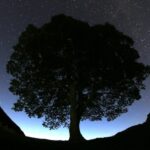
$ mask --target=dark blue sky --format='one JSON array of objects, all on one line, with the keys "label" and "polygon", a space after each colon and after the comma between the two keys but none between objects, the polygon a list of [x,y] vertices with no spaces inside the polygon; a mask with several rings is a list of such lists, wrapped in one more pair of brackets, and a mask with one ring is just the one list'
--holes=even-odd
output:
[{"label": "dark blue sky", "polygon": [[[10,109],[17,98],[10,93],[8,89],[9,85],[10,77],[6,72],[5,67],[10,55],[12,51],[12,46],[15,45],[20,34],[25,28],[29,24],[34,24],[40,26],[46,22],[50,21],[51,16],[62,13],[87,22],[92,25],[95,24],[102,24],[106,22],[109,22],[113,24],[121,31],[130,36],[134,39],[135,43],[134,47],[138,50],[141,57],[140,61],[146,64],[150,64],[150,18],[149,20],[150,12],[150,0],[83,0],[0,0],[0,104],[9,116],[19,125],[26,135],[31,136],[44,138],[59,139],[68,139],[68,133],[67,129],[61,129],[57,131],[50,131],[44,128],[41,124],[42,120],[32,119],[28,118],[24,113],[17,113]],[[129,109],[129,112],[121,116],[114,121],[107,123],[105,120],[101,122],[90,122],[88,121],[81,123],[81,130],[84,136],[89,139],[90,138],[109,136],[115,133],[135,124],[142,123],[146,119],[146,115],[150,112],[150,79],[145,80],[146,86],[146,91],[142,91],[142,99],[138,102],[134,103]]]}]

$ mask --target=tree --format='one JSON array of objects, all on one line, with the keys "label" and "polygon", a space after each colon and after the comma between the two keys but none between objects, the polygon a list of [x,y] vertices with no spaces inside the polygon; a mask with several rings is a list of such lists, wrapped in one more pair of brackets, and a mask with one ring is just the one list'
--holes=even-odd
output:
[{"label": "tree", "polygon": [[31,117],[44,117],[45,119],[43,125],[52,129],[58,128],[59,126],[69,127],[70,137],[70,141],[76,141],[84,139],[80,132],[79,125],[81,120],[85,120],[88,119],[93,121],[100,120],[104,117],[109,120],[113,120],[121,114],[127,111],[127,107],[135,101],[140,99],[140,90],[144,88],[143,82],[149,73],[149,67],[137,61],[139,57],[139,54],[133,46],[133,41],[131,38],[116,30],[116,28],[110,24],[90,26],[86,23],[64,15],[53,16],[50,22],[38,28],[33,25],[29,25],[26,29],[20,36],[18,42],[14,47],[14,50],[7,65],[7,72],[13,76],[9,90],[19,97],[17,101],[14,105],[14,110],[19,111],[24,111]]}]

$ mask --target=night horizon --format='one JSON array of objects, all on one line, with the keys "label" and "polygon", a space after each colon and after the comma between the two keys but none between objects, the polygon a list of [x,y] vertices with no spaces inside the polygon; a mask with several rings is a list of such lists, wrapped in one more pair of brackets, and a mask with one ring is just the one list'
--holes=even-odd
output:
[{"label": "night horizon", "polygon": [[[150,46],[149,42],[150,34],[150,27],[147,25],[150,24],[147,19],[150,13],[149,10],[150,2],[148,1],[143,2],[139,1],[133,1],[125,0],[121,2],[118,0],[111,0],[106,2],[102,0],[101,1],[93,0],[95,1],[87,0],[86,2],[82,2],[78,0],[68,0],[63,3],[58,0],[54,1],[40,0],[35,4],[35,0],[26,1],[22,0],[14,0],[13,2],[10,0],[1,0],[0,5],[1,18],[0,29],[1,36],[0,37],[0,75],[1,73],[0,80],[0,105],[8,115],[22,130],[26,136],[49,139],[56,140],[68,140],[69,136],[67,128],[62,128],[55,130],[50,131],[49,129],[42,126],[42,119],[30,118],[23,112],[16,112],[11,109],[14,102],[18,99],[8,89],[10,85],[9,84],[12,77],[6,73],[6,65],[13,51],[12,48],[17,42],[20,35],[30,23],[36,26],[40,27],[51,20],[51,17],[60,14],[64,14],[88,23],[91,25],[101,24],[105,24],[105,22],[108,22],[116,27],[116,29],[131,37],[135,42],[134,46],[136,50],[138,50],[140,57],[139,61],[147,65],[150,65],[150,50],[149,52]],[[135,101],[129,108],[128,112],[123,114],[113,121],[107,122],[104,117],[103,121],[97,121],[93,122],[87,121],[81,122],[80,126],[82,135],[87,139],[93,139],[99,137],[106,137],[111,136],[132,126],[143,123],[146,119],[148,113],[150,113],[150,103],[149,99],[150,95],[150,78],[148,77],[144,82],[146,86],[146,89],[141,91],[141,98],[139,101]],[[141,17],[144,20],[140,20]]]}]

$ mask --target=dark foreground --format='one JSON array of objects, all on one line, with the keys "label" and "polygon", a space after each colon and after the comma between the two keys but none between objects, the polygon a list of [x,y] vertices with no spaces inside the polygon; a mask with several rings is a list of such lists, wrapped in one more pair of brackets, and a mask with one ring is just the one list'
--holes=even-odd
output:
[{"label": "dark foreground", "polygon": [[78,142],[58,141],[44,140],[26,137],[19,127],[5,114],[5,113],[1,108],[0,113],[0,150],[19,150],[23,149],[28,150],[28,149],[37,150],[42,150],[47,149],[52,150],[59,149],[63,150],[64,149],[73,149],[81,150],[79,149],[85,150],[90,149],[94,150],[101,149],[99,150],[110,149],[114,150],[118,149],[120,150],[129,149],[139,149],[143,150],[150,149],[150,113],[148,116],[146,121],[142,124],[131,127],[124,131],[119,133],[112,137],[106,138],[101,138],[82,142]]},{"label": "dark foreground", "polygon": [[6,130],[2,130],[0,127],[0,149],[16,149],[14,150],[21,149],[47,149],[51,150],[56,149],[78,149],[76,150],[83,149],[81,150],[90,149],[94,150],[106,148],[107,149],[132,149],[130,148],[146,150],[144,149],[150,149],[150,126],[149,122],[145,122],[144,124],[138,125],[130,128],[112,137],[108,138],[103,138],[91,140],[83,142],[71,143],[73,142],[63,141],[56,141],[44,140],[15,135],[14,133],[11,133]]}]

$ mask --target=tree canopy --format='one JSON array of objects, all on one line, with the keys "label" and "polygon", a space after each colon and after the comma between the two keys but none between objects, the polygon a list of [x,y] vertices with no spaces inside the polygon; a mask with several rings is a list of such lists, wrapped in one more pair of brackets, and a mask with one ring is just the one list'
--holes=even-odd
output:
[{"label": "tree canopy", "polygon": [[10,85],[10,90],[16,95],[18,95],[18,99],[13,108],[17,111],[24,111],[31,117],[44,117],[45,119],[43,125],[52,129],[62,126],[70,128],[70,139],[78,139],[79,125],[80,120],[100,120],[104,117],[109,120],[113,120],[121,114],[127,111],[128,106],[132,104],[136,100],[141,99],[140,90],[145,88],[143,82],[149,74],[149,66],[146,66],[138,61],[139,55],[137,51],[133,46],[134,42],[130,37],[117,30],[114,26],[109,24],[90,26],[84,22],[65,15],[59,15],[52,17],[51,21],[41,27],[37,27],[30,24],[20,36],[18,42],[14,47],[14,50],[7,65],[7,72],[13,76]]}]

